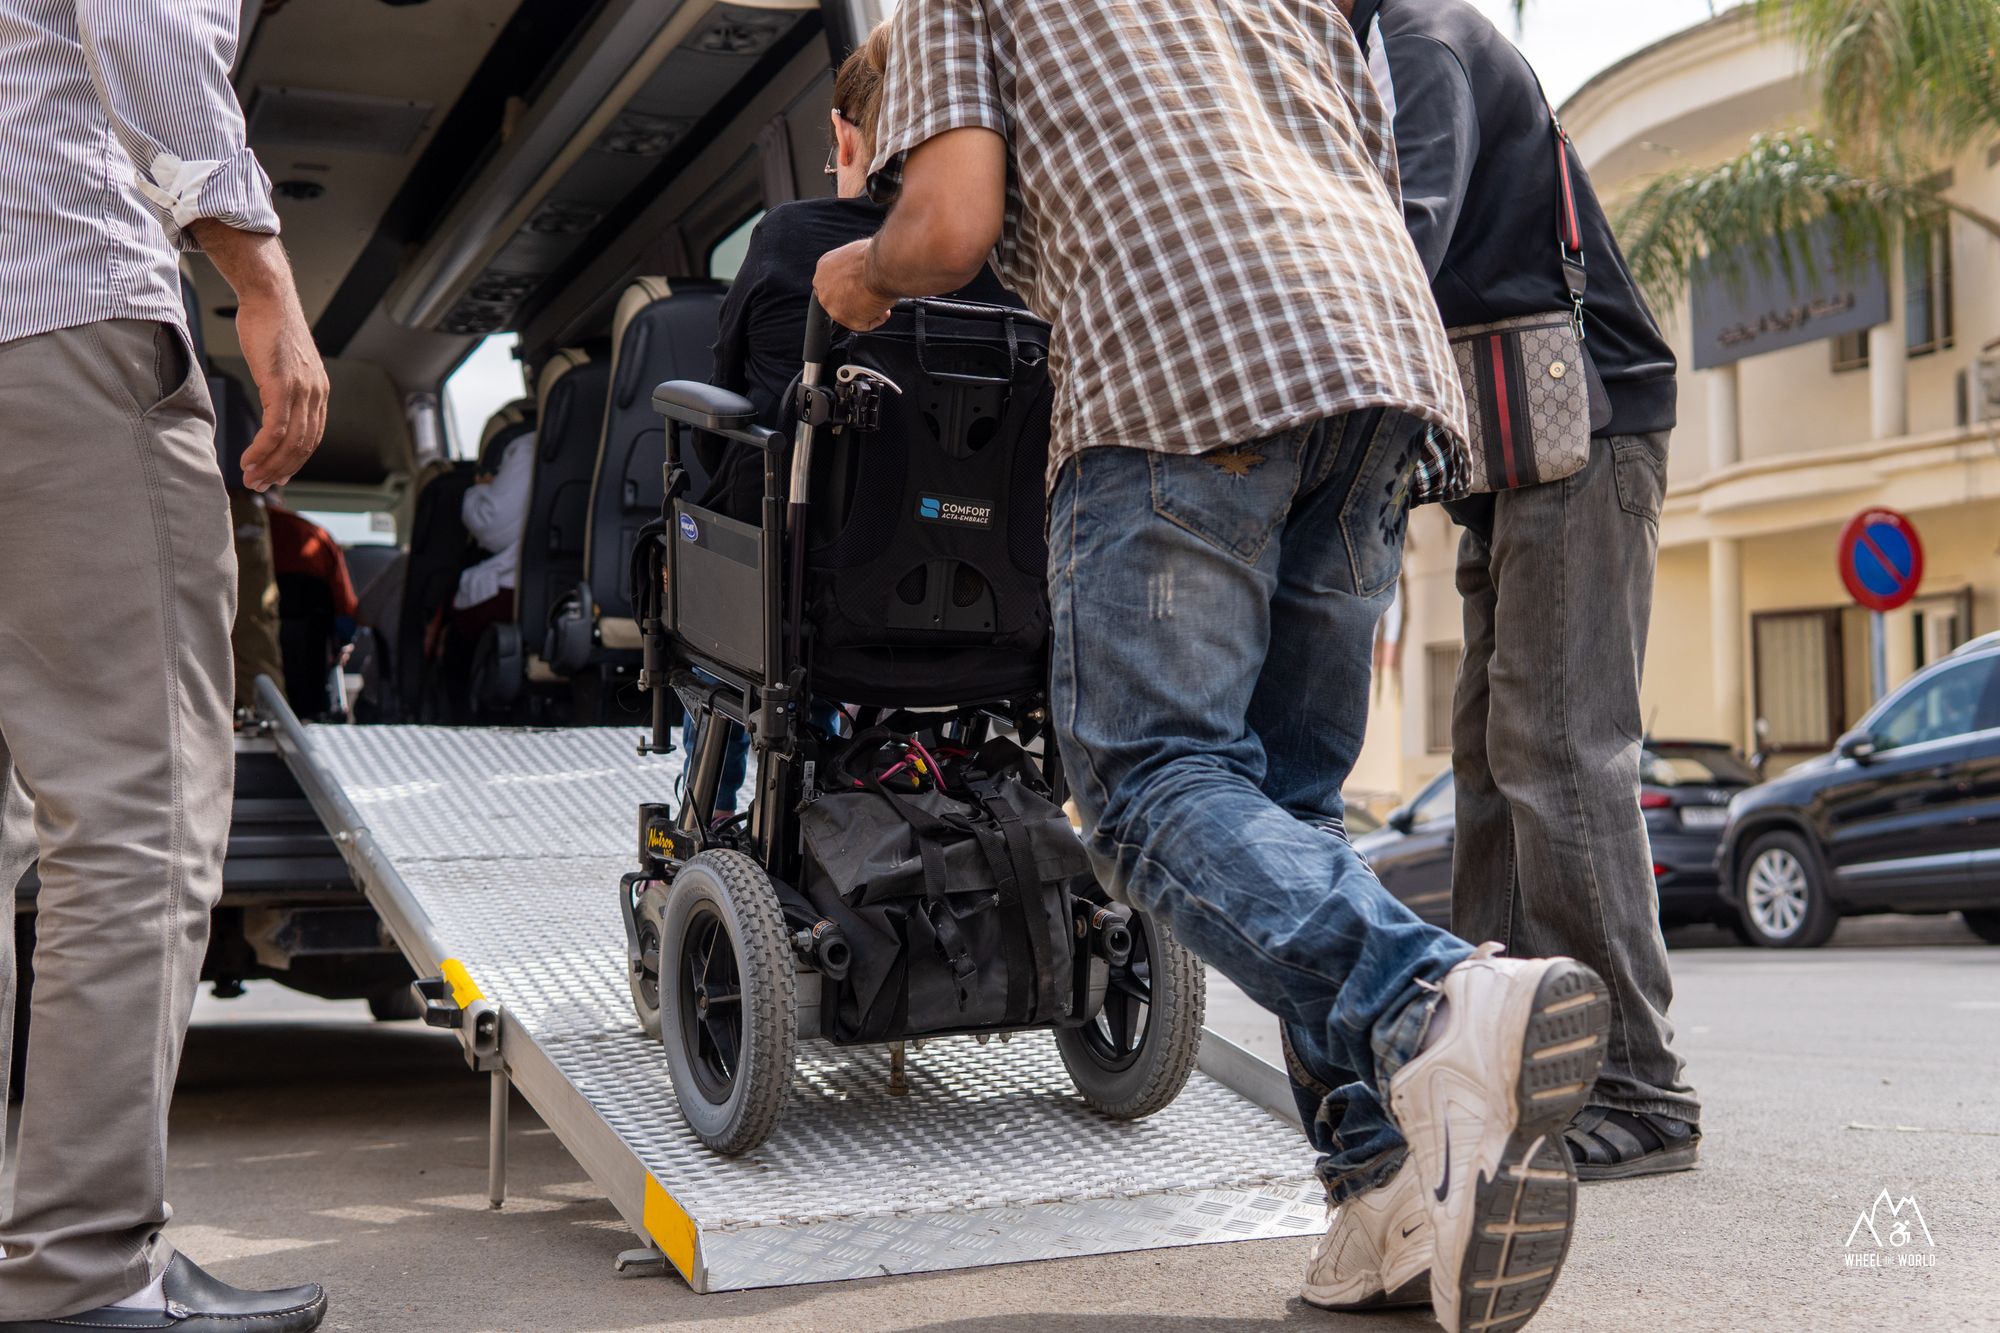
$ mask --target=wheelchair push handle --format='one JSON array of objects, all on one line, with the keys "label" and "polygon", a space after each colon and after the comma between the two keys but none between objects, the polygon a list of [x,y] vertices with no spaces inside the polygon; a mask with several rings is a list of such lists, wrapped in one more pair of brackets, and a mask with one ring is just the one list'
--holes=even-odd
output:
[{"label": "wheelchair push handle", "polygon": [[806,326],[806,333],[803,360],[807,366],[815,367],[825,364],[832,339],[832,322],[816,295],[810,298]]}]

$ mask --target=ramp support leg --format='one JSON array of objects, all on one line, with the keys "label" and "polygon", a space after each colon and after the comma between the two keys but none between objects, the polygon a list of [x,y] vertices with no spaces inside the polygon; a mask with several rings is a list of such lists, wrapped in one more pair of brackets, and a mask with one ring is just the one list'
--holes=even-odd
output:
[{"label": "ramp support leg", "polygon": [[492,1070],[489,1123],[489,1200],[492,1208],[499,1209],[504,1205],[507,1188],[508,1158],[508,1130],[511,1084],[504,1067]]}]

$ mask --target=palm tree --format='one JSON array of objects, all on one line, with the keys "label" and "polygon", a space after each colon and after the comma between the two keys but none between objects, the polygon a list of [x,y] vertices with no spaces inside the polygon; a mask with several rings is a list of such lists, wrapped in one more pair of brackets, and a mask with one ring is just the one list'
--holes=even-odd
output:
[{"label": "palm tree", "polygon": [[[2000,236],[2000,221],[1969,208],[1932,183],[1939,168],[1975,138],[2000,128],[2000,0],[1747,0],[1762,21],[1789,34],[1821,81],[1820,129],[1794,129],[1755,137],[1740,156],[1715,166],[1671,173],[1654,180],[1622,211],[1617,224],[1636,275],[1660,305],[1677,304],[1690,268],[1703,261],[1727,277],[1741,279],[1743,264],[1796,270],[1815,231],[1830,227],[1839,263],[1854,264],[1886,251],[1892,237],[1953,212]],[[1532,0],[1513,0],[1518,20]]]}]

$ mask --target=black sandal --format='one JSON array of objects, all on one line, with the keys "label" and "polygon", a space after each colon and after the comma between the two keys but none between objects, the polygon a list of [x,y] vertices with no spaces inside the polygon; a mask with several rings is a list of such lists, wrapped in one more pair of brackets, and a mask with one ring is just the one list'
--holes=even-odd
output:
[{"label": "black sandal", "polygon": [[1620,1179],[1690,1170],[1696,1165],[1701,1134],[1693,1124],[1666,1116],[1586,1106],[1574,1119],[1564,1133],[1579,1181]]}]

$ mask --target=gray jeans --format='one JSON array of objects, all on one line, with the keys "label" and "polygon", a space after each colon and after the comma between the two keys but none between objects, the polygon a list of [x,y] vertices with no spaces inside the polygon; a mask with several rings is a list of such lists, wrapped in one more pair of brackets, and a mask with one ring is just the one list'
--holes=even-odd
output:
[{"label": "gray jeans", "polygon": [[[39,853],[40,875],[31,1031],[10,1198],[0,1199],[0,1322],[53,1318],[125,1298],[144,1286],[169,1257],[158,1235],[171,1214],[164,1197],[167,1111],[221,876],[233,787],[231,628],[236,592],[231,522],[214,452],[212,407],[177,332],[152,322],[108,321],[0,344],[0,862],[7,903],[26,864]],[[0,1046],[11,1042],[15,963],[11,930],[0,933]]]},{"label": "gray jeans", "polygon": [[1516,956],[1570,955],[1597,970],[1609,987],[1614,1011],[1608,1051],[1592,1105],[1698,1121],[1699,1108],[1671,1046],[1671,974],[1659,923],[1649,844],[1638,800],[1642,723],[1639,693],[1652,601],[1668,437],[1660,434],[1599,441],[1584,470],[1560,482],[1474,498],[1448,506],[1463,529],[1456,580],[1463,602],[1465,649],[1456,690],[1452,732],[1457,828],[1453,870],[1453,928],[1465,940],[1501,940]]}]

